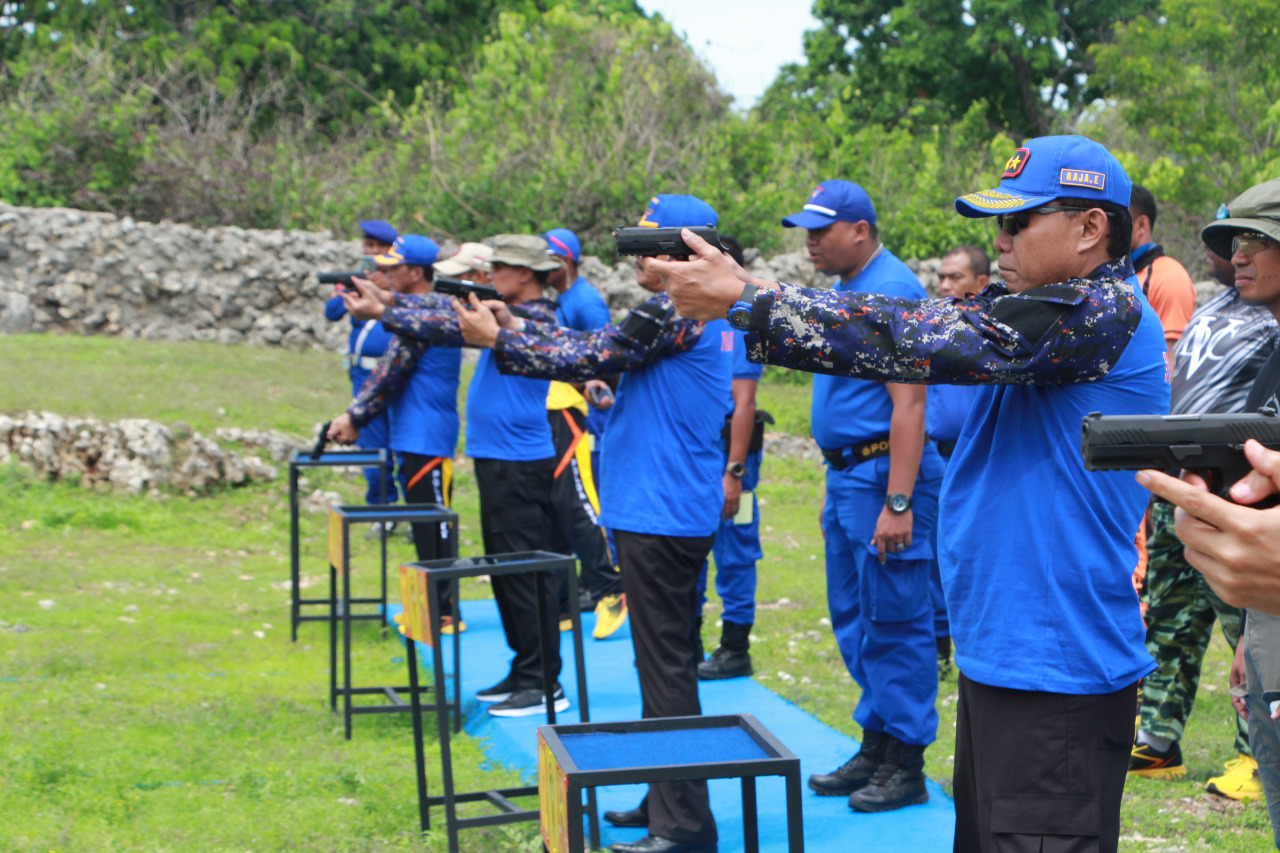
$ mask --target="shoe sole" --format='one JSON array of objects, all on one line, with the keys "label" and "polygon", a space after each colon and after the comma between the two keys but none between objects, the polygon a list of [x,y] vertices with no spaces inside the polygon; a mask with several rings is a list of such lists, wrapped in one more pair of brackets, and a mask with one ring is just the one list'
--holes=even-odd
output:
[{"label": "shoe sole", "polygon": [[1262,792],[1252,793],[1231,793],[1223,791],[1211,782],[1204,787],[1206,792],[1214,795],[1241,802],[1245,802],[1264,798]]},{"label": "shoe sole", "polygon": [[1148,778],[1165,779],[1177,779],[1184,778],[1187,773],[1185,766],[1177,766],[1175,767],[1168,767],[1137,769],[1130,769],[1127,771],[1129,776],[1140,776]]},{"label": "shoe sole", "polygon": [[513,695],[509,692],[507,693],[477,694],[475,698],[482,703],[499,703],[505,701]]},{"label": "shoe sole", "polygon": [[896,810],[911,806],[924,804],[928,802],[929,798],[927,792],[919,796],[905,801],[885,804],[872,807],[859,806],[851,803],[850,807],[853,811],[861,813],[877,813]]},{"label": "shoe sole", "polygon": [[[516,709],[501,709],[489,708],[488,713],[492,716],[506,718],[513,718],[537,715],[546,715],[545,703],[539,705]],[[570,702],[566,697],[554,701],[555,712],[560,713],[569,710]]]},{"label": "shoe sole", "polygon": [[618,631],[627,620],[626,613],[618,619],[617,623],[607,630],[602,630],[599,622],[591,634],[594,639],[605,639],[610,637]]},{"label": "shoe sole", "polygon": [[820,788],[814,785],[810,782],[808,786],[814,793],[820,796],[842,796],[847,797],[860,790],[865,787],[867,783],[845,789],[837,790]]},{"label": "shoe sole", "polygon": [[700,667],[697,673],[698,679],[704,681],[725,680],[737,678],[750,677],[755,672],[752,668],[744,672],[728,674],[705,674]]},{"label": "shoe sole", "polygon": [[618,828],[648,828],[648,821],[637,821],[617,822],[611,821],[605,818],[606,822],[611,826]]}]

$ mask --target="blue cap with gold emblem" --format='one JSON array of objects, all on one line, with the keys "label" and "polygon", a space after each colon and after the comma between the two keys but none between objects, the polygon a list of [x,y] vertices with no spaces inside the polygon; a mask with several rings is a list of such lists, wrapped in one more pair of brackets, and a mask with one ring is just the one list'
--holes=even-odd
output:
[{"label": "blue cap with gold emblem", "polygon": [[672,227],[713,226],[718,224],[718,214],[707,202],[695,196],[686,195],[660,194],[652,198],[638,224],[643,227]]},{"label": "blue cap with gold emblem", "polygon": [[1101,144],[1080,136],[1047,136],[1029,140],[1007,160],[1000,185],[994,189],[970,193],[955,200],[956,211],[967,217],[977,218],[1017,212],[1041,206],[1062,198],[1080,198],[1112,203],[1122,207],[1129,206],[1132,183],[1119,161]]}]

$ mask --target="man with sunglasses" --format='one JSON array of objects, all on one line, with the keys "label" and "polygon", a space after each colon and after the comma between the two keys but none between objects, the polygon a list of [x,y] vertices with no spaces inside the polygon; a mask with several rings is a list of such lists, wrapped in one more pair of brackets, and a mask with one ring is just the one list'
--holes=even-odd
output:
[{"label": "man with sunglasses", "polygon": [[939,556],[960,675],[954,783],[957,851],[1117,850],[1137,682],[1152,669],[1130,575],[1136,559],[1133,537],[1146,507],[1146,493],[1123,472],[1087,473],[1080,458],[1080,422],[1090,412],[1162,414],[1169,410],[1164,333],[1158,317],[1139,291],[1128,260],[1130,180],[1117,160],[1095,141],[1070,136],[1033,138],[1010,156],[998,187],[956,199],[957,212],[969,217],[997,217],[1000,229],[994,242],[1003,283],[964,300],[933,300],[807,289],[757,279],[729,264],[686,232],[699,257],[686,263],[655,263],[683,317],[724,317],[746,330],[751,358],[814,372],[892,382],[974,384],[982,386],[951,461],[943,491]]}]

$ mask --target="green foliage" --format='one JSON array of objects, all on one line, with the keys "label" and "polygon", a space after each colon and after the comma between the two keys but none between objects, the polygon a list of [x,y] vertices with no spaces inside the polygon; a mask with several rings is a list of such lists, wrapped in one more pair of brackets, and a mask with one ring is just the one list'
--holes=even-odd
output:
[{"label": "green foliage", "polygon": [[1269,59],[1280,36],[1280,0],[1238,3],[1227,0],[1163,0],[1159,17],[1143,15],[1117,28],[1114,42],[1095,49],[1100,74],[1108,75],[1127,127],[1114,134],[1127,169],[1159,198],[1176,200],[1183,208],[1202,218],[1250,186],[1280,174],[1280,155],[1275,148],[1280,125],[1280,68]]},{"label": "green foliage", "polygon": [[975,104],[982,101],[989,126],[1022,137],[1048,134],[1061,113],[1072,116],[1106,91],[1093,78],[1089,47],[1105,37],[1113,24],[1155,7],[1155,0],[973,0],[964,4],[948,0],[816,0],[812,11],[822,27],[805,35],[807,65],[785,68],[766,100],[766,108],[792,98],[825,107],[836,102],[860,121],[928,126],[958,120]]}]

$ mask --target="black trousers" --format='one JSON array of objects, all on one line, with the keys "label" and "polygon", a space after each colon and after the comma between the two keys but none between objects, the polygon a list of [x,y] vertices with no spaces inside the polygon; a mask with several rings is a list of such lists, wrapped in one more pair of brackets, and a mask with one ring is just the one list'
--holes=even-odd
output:
[{"label": "black trousers", "polygon": [[570,450],[573,445],[576,427],[578,434],[586,434],[586,418],[575,408],[548,411],[557,462],[552,489],[552,505],[556,523],[553,529],[550,550],[560,553],[574,553],[579,559],[583,586],[596,600],[622,591],[621,576],[613,564],[605,532],[598,526],[598,518],[576,457]]},{"label": "black trousers", "polygon": [[1108,694],[1078,695],[993,688],[960,675],[954,780],[956,819],[954,851],[964,853],[1114,853],[1118,847],[1121,801],[1132,743],[1137,683]]},{"label": "black trousers", "polygon": [[[451,507],[452,485],[452,460],[441,457],[420,455],[401,451],[399,455],[401,484],[404,488],[406,503],[435,503]],[[418,560],[422,561],[442,558],[449,555],[448,539],[451,534],[449,524],[413,523],[412,528],[414,545]],[[441,614],[458,616],[449,583],[441,582],[436,589]]]},{"label": "black trousers", "polygon": [[[555,458],[521,461],[474,459],[475,473],[479,495],[483,543],[486,554],[548,549],[552,519],[550,495]],[[518,689],[543,688],[537,617],[537,580],[533,574],[493,576],[492,586],[508,644],[515,655],[510,668]],[[562,667],[559,646],[557,585],[555,577],[544,577],[544,604],[547,635],[551,640],[547,652],[553,679],[558,677]]]},{"label": "black trousers", "polygon": [[[684,537],[644,534],[615,530],[614,534],[631,621],[631,629],[645,718],[701,715],[696,667],[698,662],[697,583],[704,562],[713,544],[714,536]],[[711,843],[718,839],[705,780],[652,783],[642,808],[647,810],[649,834],[686,843]]]}]

